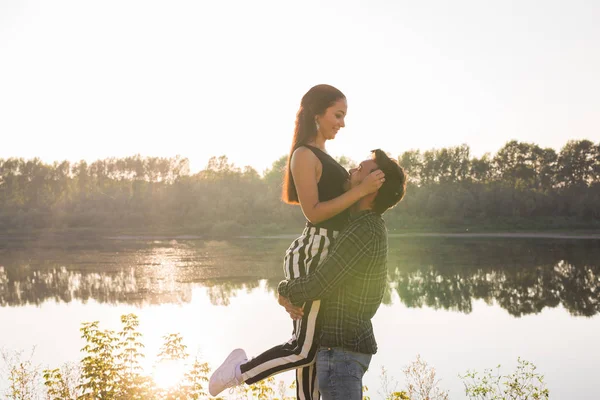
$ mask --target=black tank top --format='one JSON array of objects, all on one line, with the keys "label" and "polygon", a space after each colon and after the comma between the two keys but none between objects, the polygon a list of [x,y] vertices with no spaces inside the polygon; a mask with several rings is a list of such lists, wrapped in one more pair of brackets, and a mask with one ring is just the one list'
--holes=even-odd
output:
[{"label": "black tank top", "polygon": [[[319,202],[327,201],[340,196],[345,192],[344,185],[349,177],[349,173],[334,159],[330,155],[315,147],[306,145],[304,146],[312,151],[322,163],[322,171],[320,179],[318,183],[318,196]],[[314,225],[308,221],[306,225],[310,227],[318,227],[340,231],[344,228],[348,220],[349,214],[349,210],[347,209],[339,214],[331,218]]]}]

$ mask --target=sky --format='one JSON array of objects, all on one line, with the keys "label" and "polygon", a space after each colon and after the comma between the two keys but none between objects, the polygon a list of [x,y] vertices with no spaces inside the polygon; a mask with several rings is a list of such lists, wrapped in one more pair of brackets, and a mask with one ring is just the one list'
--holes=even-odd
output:
[{"label": "sky", "polygon": [[600,143],[600,2],[593,0],[547,1],[432,1],[332,0],[328,1],[234,0],[208,1],[88,0],[4,0],[0,2],[0,157],[38,157],[46,162],[133,156],[188,157],[192,172],[202,169],[211,156],[225,155],[238,167],[250,165],[261,172],[290,149],[296,112],[303,94],[314,85],[327,82],[343,91],[349,102],[345,128],[326,146],[331,155],[363,160],[374,147],[396,155],[411,149],[423,150],[468,144],[474,157],[495,152],[512,139],[559,149],[570,139],[587,139]]}]

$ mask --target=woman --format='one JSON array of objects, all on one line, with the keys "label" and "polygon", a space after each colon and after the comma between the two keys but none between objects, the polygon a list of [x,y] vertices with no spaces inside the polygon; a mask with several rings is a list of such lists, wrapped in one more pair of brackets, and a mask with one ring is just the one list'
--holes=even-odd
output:
[{"label": "woman", "polygon": [[[337,235],[347,221],[349,207],[361,198],[378,190],[384,180],[383,171],[375,171],[359,186],[346,191],[345,186],[349,176],[347,171],[325,151],[325,141],[334,139],[339,130],[345,126],[344,120],[347,112],[347,102],[343,93],[330,85],[316,85],[303,96],[296,118],[295,130],[283,186],[283,200],[289,204],[299,204],[307,220],[303,233],[289,246],[284,259],[284,271],[287,280],[306,275],[325,258]],[[285,344],[276,346],[249,361],[244,351],[240,349],[234,350],[225,361],[214,373],[209,382],[209,391],[214,397],[223,390],[243,382],[251,384],[286,370],[296,369],[297,399],[318,399],[318,389],[315,384],[316,376],[314,361],[318,345],[315,340],[318,331],[317,318],[320,306],[320,300],[305,304],[302,320],[294,320],[293,337]]]}]

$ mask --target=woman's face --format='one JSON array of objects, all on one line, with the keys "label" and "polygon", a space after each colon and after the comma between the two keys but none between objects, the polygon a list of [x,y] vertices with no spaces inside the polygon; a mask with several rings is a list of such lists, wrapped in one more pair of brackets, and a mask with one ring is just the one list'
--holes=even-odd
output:
[{"label": "woman's face", "polygon": [[321,115],[316,116],[316,120],[319,125],[319,134],[323,136],[325,140],[329,140],[334,139],[339,129],[345,126],[344,120],[347,112],[347,102],[345,98],[342,98],[337,101],[331,106],[325,110],[325,112]]}]

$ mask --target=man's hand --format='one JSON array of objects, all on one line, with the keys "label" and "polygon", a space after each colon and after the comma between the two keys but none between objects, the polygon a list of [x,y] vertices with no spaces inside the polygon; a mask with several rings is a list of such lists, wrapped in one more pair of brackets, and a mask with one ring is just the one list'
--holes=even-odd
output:
[{"label": "man's hand", "polygon": [[278,301],[280,305],[284,307],[292,319],[297,320],[301,319],[303,315],[303,311],[302,307],[295,306],[290,302],[288,298],[284,297],[285,296],[278,295]]}]

